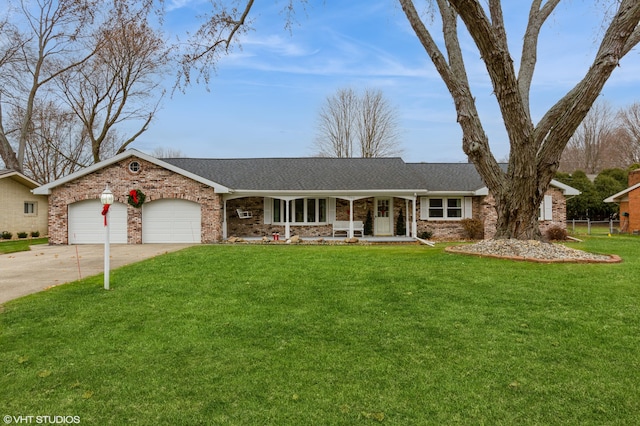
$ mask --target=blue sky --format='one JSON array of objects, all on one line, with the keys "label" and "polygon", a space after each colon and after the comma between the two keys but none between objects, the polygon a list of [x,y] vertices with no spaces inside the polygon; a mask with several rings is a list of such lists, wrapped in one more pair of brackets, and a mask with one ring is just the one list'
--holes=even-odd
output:
[{"label": "blue sky", "polygon": [[[258,157],[302,157],[312,155],[318,112],[328,96],[343,88],[380,90],[398,112],[401,130],[402,158],[412,162],[465,162],[466,158],[461,147],[461,134],[451,98],[395,0],[310,1],[306,8],[297,10],[297,22],[290,33],[284,29],[283,1],[257,1],[252,14],[256,30],[242,37],[242,47],[220,61],[207,91],[203,85],[194,86],[165,100],[150,129],[131,146],[149,153],[156,147],[175,148],[192,157],[231,158]],[[593,58],[602,29],[602,10],[589,1],[573,0],[560,5],[541,34],[539,61],[532,90],[532,113],[535,121],[582,77]],[[465,37],[462,42],[464,52],[469,61],[467,67],[479,110],[496,157],[503,160],[508,154],[508,142],[486,73],[471,40]],[[601,97],[616,108],[640,101],[640,55],[636,50],[624,60],[607,85]],[[201,0],[176,0],[168,2],[167,25],[175,33],[198,28],[195,16],[205,10],[208,3]],[[511,52],[517,64],[528,10],[527,1],[505,1],[505,15],[512,44]]]}]

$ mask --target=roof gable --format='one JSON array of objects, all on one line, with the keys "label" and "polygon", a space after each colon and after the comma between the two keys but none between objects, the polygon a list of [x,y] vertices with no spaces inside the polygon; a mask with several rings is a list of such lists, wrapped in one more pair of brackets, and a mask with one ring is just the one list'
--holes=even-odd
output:
[{"label": "roof gable", "polygon": [[92,165],[57,180],[41,186],[33,190],[33,194],[46,195],[50,194],[52,189],[56,187],[72,181],[94,172],[124,159],[131,157],[136,157],[140,158],[189,178],[212,187],[219,193],[225,193],[230,192],[228,188],[220,184],[197,175],[156,158],[143,153],[134,149],[130,149],[111,158]]}]

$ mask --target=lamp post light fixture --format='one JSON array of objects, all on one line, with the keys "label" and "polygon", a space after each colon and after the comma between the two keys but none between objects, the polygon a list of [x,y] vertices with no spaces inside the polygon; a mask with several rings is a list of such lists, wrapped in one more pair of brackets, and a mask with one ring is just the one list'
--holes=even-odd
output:
[{"label": "lamp post light fixture", "polygon": [[110,205],[114,203],[114,196],[107,183],[106,187],[100,196],[100,200],[103,206],[102,214],[104,217],[105,237],[104,260],[104,289],[109,290],[110,252],[110,238],[108,214],[109,209]]}]

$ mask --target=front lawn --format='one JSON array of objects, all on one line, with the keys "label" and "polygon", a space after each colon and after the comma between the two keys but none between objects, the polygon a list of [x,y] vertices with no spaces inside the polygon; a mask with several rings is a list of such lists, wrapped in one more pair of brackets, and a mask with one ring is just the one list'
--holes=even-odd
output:
[{"label": "front lawn", "polygon": [[0,254],[5,254],[24,251],[29,251],[31,245],[48,244],[48,238],[44,238],[20,239],[19,240],[3,241],[0,240]]},{"label": "front lawn", "polygon": [[200,246],[161,256],[111,272],[111,291],[103,291],[101,275],[6,303],[0,317],[0,415],[46,415],[79,416],[82,425],[128,424],[333,425],[370,424],[640,424],[640,240],[630,236],[592,238],[575,247],[622,256],[621,264],[535,264],[446,254],[442,246],[299,246],[227,245]]}]

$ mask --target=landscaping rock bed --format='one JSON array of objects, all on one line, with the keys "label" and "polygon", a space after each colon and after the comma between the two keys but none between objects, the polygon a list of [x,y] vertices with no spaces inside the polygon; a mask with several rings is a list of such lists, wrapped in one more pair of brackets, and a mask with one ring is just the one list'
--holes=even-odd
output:
[{"label": "landscaping rock bed", "polygon": [[596,254],[570,248],[561,244],[541,242],[533,240],[525,241],[513,239],[504,239],[502,240],[486,240],[470,245],[463,245],[448,247],[445,250],[452,253],[458,253],[489,257],[506,258],[514,260],[520,260],[546,263],[561,262],[588,263],[614,263],[621,262],[621,257],[614,255],[608,255]]}]

